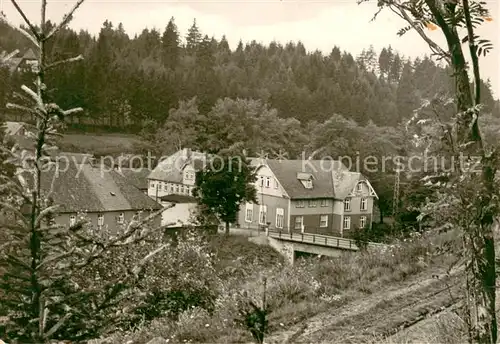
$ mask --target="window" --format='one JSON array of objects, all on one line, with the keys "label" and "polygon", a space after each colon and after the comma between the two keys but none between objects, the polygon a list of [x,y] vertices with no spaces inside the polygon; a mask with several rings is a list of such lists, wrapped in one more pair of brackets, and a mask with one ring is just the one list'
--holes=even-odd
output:
[{"label": "window", "polygon": [[321,202],[321,207],[327,207],[328,205],[328,203],[326,199],[322,199]]},{"label": "window", "polygon": [[179,191],[179,185],[176,185],[175,189],[175,193],[177,193],[178,195]]},{"label": "window", "polygon": [[320,227],[323,228],[328,227],[328,215],[321,215],[320,218]]},{"label": "window", "polygon": [[311,189],[313,187],[312,182],[312,180],[308,180],[304,181],[304,186],[307,188]]},{"label": "window", "polygon": [[168,185],[169,184],[165,183],[164,188],[165,191],[168,191]]},{"label": "window", "polygon": [[357,192],[361,192],[362,190],[362,183],[358,183],[356,187]]},{"label": "window", "polygon": [[124,213],[120,213],[117,219],[117,223],[119,224],[123,224],[124,222]]},{"label": "window", "polygon": [[298,200],[300,201],[297,201],[296,207],[299,208],[304,208],[305,206],[305,202],[302,200]]},{"label": "window", "polygon": [[284,209],[282,208],[277,208],[276,211],[276,228],[283,228],[284,224]]},{"label": "window", "polygon": [[361,204],[360,206],[361,210],[367,210],[367,200],[366,198],[362,198],[361,200]]},{"label": "window", "polygon": [[70,226],[74,226],[76,223],[76,217],[75,215],[71,215],[69,219],[69,224]]},{"label": "window", "polygon": [[260,186],[263,187],[264,185],[264,180],[263,176],[258,177],[260,178]]},{"label": "window", "polygon": [[344,201],[344,210],[346,211],[350,211],[351,209],[350,205],[351,201],[351,199],[350,198],[346,198]]},{"label": "window", "polygon": [[276,178],[274,178],[274,188],[277,189],[278,189],[278,182]]},{"label": "window", "polygon": [[253,220],[253,205],[252,203],[248,203],[246,204],[245,221],[248,222],[252,222]]},{"label": "window", "polygon": [[174,191],[174,186],[172,184],[168,184],[170,185],[170,192],[173,193]]},{"label": "window", "polygon": [[359,226],[360,228],[364,228],[366,225],[366,216],[361,216],[360,219]]},{"label": "window", "polygon": [[266,224],[267,214],[267,206],[265,205],[261,205],[260,207],[259,220],[259,224],[264,225]]},{"label": "window", "polygon": [[98,227],[102,227],[104,224],[104,215],[102,214],[98,214]]},{"label": "window", "polygon": [[180,191],[182,195],[184,192],[184,186],[181,186]]},{"label": "window", "polygon": [[307,206],[312,207],[316,207],[316,201],[314,200],[309,200],[309,205]]},{"label": "window", "polygon": [[150,183],[150,188],[154,188],[155,186],[155,184],[152,180]]},{"label": "window", "polygon": [[350,229],[351,221],[351,217],[349,216],[345,216],[343,222],[343,229]]},{"label": "window", "polygon": [[266,188],[269,188],[271,184],[271,180],[270,177],[266,177]]},{"label": "window", "polygon": [[295,229],[302,229],[303,223],[303,218],[302,216],[298,216],[296,217],[295,218]]}]

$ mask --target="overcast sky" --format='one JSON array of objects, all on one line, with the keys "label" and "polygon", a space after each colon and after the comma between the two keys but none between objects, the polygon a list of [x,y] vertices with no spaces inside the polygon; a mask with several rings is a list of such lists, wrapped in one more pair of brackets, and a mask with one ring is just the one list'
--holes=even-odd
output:
[{"label": "overcast sky", "polygon": [[[195,17],[202,33],[219,38],[225,34],[233,50],[236,46],[239,40],[248,41],[255,40],[266,44],[273,40],[283,43],[301,40],[309,51],[318,49],[328,54],[334,45],[355,55],[372,44],[378,52],[383,47],[390,45],[404,55],[414,57],[429,53],[429,49],[416,33],[412,32],[400,37],[395,33],[406,24],[390,11],[383,11],[374,23],[370,21],[376,11],[376,1],[372,0],[361,5],[356,4],[357,0],[301,0],[297,1],[285,0],[252,0],[238,1],[232,0],[212,1],[204,0],[192,1],[180,0],[168,1],[86,0],[70,25],[74,29],[85,29],[97,34],[106,18],[116,25],[121,21],[127,32],[132,35],[141,31],[146,27],[163,30],[172,15],[183,37]],[[495,48],[489,55],[481,60],[481,71],[483,79],[490,78],[496,96],[500,95],[500,56],[499,52],[500,12],[499,0],[489,0],[488,4],[494,20],[483,25],[477,33],[494,42]],[[49,0],[48,11],[49,19],[58,21],[74,2],[63,0]],[[39,0],[18,0],[30,19],[39,17]],[[12,22],[21,23],[21,19],[9,0],[0,0],[0,7]],[[437,30],[428,34],[440,44],[444,43],[441,33]]]}]

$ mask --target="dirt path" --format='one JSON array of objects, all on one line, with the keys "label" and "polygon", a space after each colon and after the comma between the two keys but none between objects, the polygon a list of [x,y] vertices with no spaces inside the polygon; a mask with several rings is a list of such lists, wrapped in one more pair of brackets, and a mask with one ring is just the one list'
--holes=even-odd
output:
[{"label": "dirt path", "polygon": [[298,343],[356,343],[373,341],[376,336],[385,336],[392,335],[395,330],[409,326],[426,315],[434,313],[456,301],[450,297],[450,291],[457,296],[457,287],[449,288],[458,284],[456,276],[459,271],[454,271],[449,278],[444,275],[437,279],[431,276],[424,277],[403,283],[383,292],[379,292],[363,298],[353,301],[338,309],[319,314],[309,319],[305,323],[297,325],[292,328],[270,335],[266,340],[267,344]]}]

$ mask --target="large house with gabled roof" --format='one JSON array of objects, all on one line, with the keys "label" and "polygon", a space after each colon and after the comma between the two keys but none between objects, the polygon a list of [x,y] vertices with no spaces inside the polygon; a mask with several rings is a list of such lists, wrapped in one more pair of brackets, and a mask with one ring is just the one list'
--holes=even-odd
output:
[{"label": "large house with gabled roof", "polygon": [[151,172],[147,178],[149,183],[148,188],[148,195],[154,199],[159,199],[164,196],[175,194],[180,195],[192,196],[192,192],[195,186],[195,176],[196,172],[204,168],[207,161],[207,154],[184,148],[166,158],[158,163],[158,164]]},{"label": "large house with gabled roof", "polygon": [[366,228],[372,225],[373,201],[377,196],[373,188],[369,182],[361,173],[349,171],[340,161],[330,160],[274,160],[252,159],[251,163],[256,167],[257,181],[255,186],[257,190],[257,204],[248,203],[241,206],[237,225],[241,228],[255,229],[268,227],[269,229],[290,232],[314,233],[337,236],[349,236],[355,228]]}]

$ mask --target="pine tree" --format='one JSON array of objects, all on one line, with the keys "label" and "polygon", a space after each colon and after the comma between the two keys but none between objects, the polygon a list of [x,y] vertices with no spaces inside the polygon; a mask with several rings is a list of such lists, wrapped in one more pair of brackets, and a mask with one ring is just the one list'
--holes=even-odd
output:
[{"label": "pine tree", "polygon": [[186,49],[189,54],[195,54],[197,51],[202,41],[202,37],[203,37],[197,25],[196,20],[195,18],[191,27],[190,27],[188,31],[188,35],[186,37]]},{"label": "pine tree", "polygon": [[[167,246],[162,245],[140,257],[123,269],[119,269],[118,261],[132,258],[130,251],[119,251],[149,235],[152,231],[140,222],[131,222],[115,238],[89,227],[83,216],[76,224],[68,226],[54,224],[54,216],[58,211],[50,191],[42,187],[42,180],[46,180],[48,171],[57,167],[48,158],[54,147],[54,137],[64,118],[83,110],[79,108],[64,110],[50,101],[47,94],[46,79],[48,72],[61,65],[82,60],[82,55],[65,60],[48,63],[45,51],[46,43],[61,31],[69,22],[84,0],[79,0],[59,24],[48,30],[45,11],[47,2],[42,0],[41,27],[36,29],[26,18],[27,29],[12,27],[23,33],[37,49],[37,66],[35,90],[23,85],[26,102],[21,104],[6,104],[9,109],[21,111],[37,116],[33,151],[8,151],[3,144],[1,149],[10,153],[9,160],[16,168],[19,173],[13,178],[0,169],[0,184],[9,196],[0,198],[0,210],[12,216],[12,221],[1,224],[0,265],[3,269],[0,284],[0,308],[8,320],[0,325],[0,337],[9,341],[27,343],[46,343],[54,339],[61,340],[79,341],[98,337],[106,327],[125,320],[124,315],[120,315],[120,301],[131,297],[124,292],[131,290],[141,275],[141,269],[148,260]],[[117,272],[122,272],[104,279],[96,279],[96,273],[103,268]],[[22,17],[27,18],[21,8],[16,7]],[[5,22],[5,17],[0,13],[0,22]],[[158,214],[152,214],[146,221]]]},{"label": "pine tree", "polygon": [[231,52],[230,49],[227,39],[225,35],[223,35],[218,45],[219,52],[220,51],[225,53],[229,53]]},{"label": "pine tree", "polygon": [[400,80],[400,76],[403,64],[401,59],[398,53],[396,53],[392,58],[390,61],[390,67],[388,77],[388,81],[396,83]]},{"label": "pine tree", "polygon": [[378,61],[381,77],[388,77],[389,72],[391,64],[390,56],[389,55],[388,50],[384,47],[381,51]]}]

